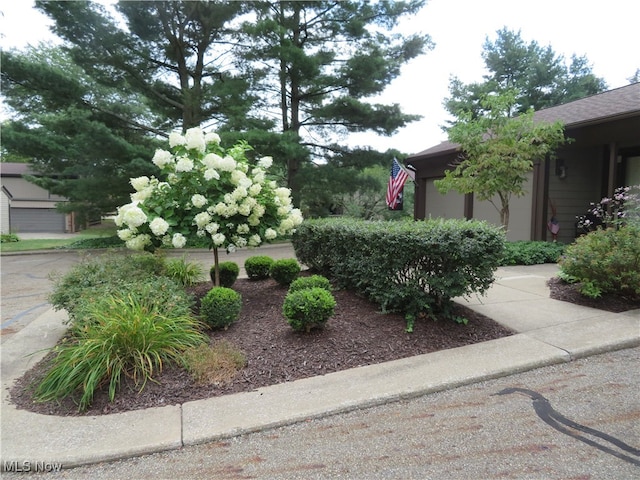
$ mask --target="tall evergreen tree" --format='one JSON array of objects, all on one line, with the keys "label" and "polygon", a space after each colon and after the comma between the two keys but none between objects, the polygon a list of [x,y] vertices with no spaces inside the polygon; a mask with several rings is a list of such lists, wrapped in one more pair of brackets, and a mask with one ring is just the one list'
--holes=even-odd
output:
[{"label": "tall evergreen tree", "polygon": [[564,58],[556,54],[550,46],[542,47],[535,41],[526,43],[518,32],[503,28],[497,32],[497,38],[493,42],[487,37],[483,46],[482,56],[488,73],[484,75],[484,81],[465,84],[457,77],[451,79],[449,88],[451,96],[445,100],[445,108],[454,116],[463,111],[478,115],[483,113],[481,99],[492,93],[498,94],[510,91],[516,91],[515,102],[511,114],[527,112],[531,107],[535,110],[560,104],[604,91],[606,87],[604,80],[595,76],[586,57],[573,55],[568,66]]},{"label": "tall evergreen tree", "polygon": [[[259,2],[252,4],[256,18],[244,24],[248,44],[244,57],[263,73],[255,87],[262,93],[260,108],[278,118],[278,129],[294,145],[285,152],[287,180],[296,200],[300,199],[303,183],[307,192],[311,191],[306,184],[312,178],[330,178],[328,188],[339,183],[336,168],[361,168],[381,160],[380,154],[363,150],[352,150],[340,142],[348,133],[368,131],[389,135],[420,116],[403,114],[398,104],[387,105],[372,103],[369,99],[381,93],[390,82],[399,75],[402,65],[431,47],[429,36],[420,34],[401,35],[394,30],[401,18],[415,13],[424,6],[425,0],[380,2],[358,1],[281,1]],[[319,169],[333,169],[322,174]],[[353,182],[356,176],[348,175]],[[347,190],[353,190],[353,183]]]}]

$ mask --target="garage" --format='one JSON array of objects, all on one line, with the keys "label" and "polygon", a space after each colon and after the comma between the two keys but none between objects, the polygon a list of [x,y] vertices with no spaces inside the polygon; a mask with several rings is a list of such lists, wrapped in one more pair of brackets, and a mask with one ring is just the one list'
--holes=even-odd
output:
[{"label": "garage", "polygon": [[49,208],[12,208],[10,212],[11,218],[10,217],[11,229],[14,233],[49,232],[65,232],[66,227],[65,220],[65,214],[61,213]]},{"label": "garage", "polygon": [[13,233],[17,234],[37,232],[58,233],[74,232],[74,215],[59,212],[56,208],[57,204],[66,202],[65,198],[51,193],[37,185],[26,180],[23,175],[34,175],[28,164],[14,163],[0,163],[0,175],[2,187],[2,234]]}]

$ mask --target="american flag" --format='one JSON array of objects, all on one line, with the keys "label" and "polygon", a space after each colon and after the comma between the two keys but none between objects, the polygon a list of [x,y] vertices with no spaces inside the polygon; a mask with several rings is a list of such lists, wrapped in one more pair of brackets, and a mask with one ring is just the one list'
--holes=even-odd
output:
[{"label": "american flag", "polygon": [[386,203],[391,210],[395,209],[398,203],[398,198],[403,188],[406,181],[409,177],[408,173],[402,168],[395,157],[392,164],[391,172],[388,184],[386,196]]}]

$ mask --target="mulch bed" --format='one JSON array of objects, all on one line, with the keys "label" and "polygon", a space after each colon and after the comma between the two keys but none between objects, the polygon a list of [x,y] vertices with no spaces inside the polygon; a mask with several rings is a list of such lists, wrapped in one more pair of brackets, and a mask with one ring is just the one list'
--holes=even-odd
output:
[{"label": "mulch bed", "polygon": [[[374,364],[505,337],[514,333],[490,319],[459,305],[456,314],[468,319],[468,325],[425,317],[417,320],[413,333],[405,333],[405,318],[396,314],[383,314],[376,305],[350,291],[333,291],[337,304],[335,314],[324,328],[305,333],[294,332],[284,319],[281,311],[286,289],[272,280],[252,281],[240,279],[232,287],[242,295],[243,307],[239,320],[226,330],[210,332],[211,342],[226,340],[242,350],[247,359],[247,366],[225,385],[197,385],[185,370],[167,365],[157,378],[157,383],[148,383],[143,391],[139,392],[129,383],[123,382],[114,402],[110,404],[105,390],[97,391],[92,406],[81,415],[100,415],[160,406],[173,405],[195,400],[254,390],[258,388],[366,365]],[[19,408],[43,414],[63,416],[80,415],[72,398],[59,402],[33,403],[30,387],[44,376],[46,359],[24,375],[11,389],[11,400]],[[554,280],[550,282],[552,298],[580,303],[585,299],[579,294],[575,297],[575,287]],[[640,308],[637,303],[625,303],[624,299],[599,299],[597,308]],[[213,286],[209,283],[202,283],[192,290],[196,297],[201,297]]]}]

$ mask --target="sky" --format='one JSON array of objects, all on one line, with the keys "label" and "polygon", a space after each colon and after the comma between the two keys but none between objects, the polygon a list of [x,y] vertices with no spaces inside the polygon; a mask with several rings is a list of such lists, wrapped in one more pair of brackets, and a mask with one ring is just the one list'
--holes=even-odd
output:
[{"label": "sky", "polygon": [[[504,0],[429,0],[420,13],[402,23],[402,32],[407,34],[417,32],[430,34],[436,48],[404,65],[401,73],[374,102],[399,103],[404,112],[424,116],[420,121],[414,122],[389,137],[363,133],[350,136],[347,141],[351,146],[362,145],[383,151],[393,148],[408,153],[416,153],[431,147],[447,139],[441,128],[449,117],[441,104],[449,93],[448,87],[451,76],[456,76],[465,83],[481,81],[485,71],[481,55],[483,43],[487,37],[493,42],[496,38],[496,32],[504,27],[519,32],[525,43],[535,41],[542,47],[550,46],[556,54],[564,56],[568,63],[573,54],[587,57],[595,75],[604,79],[610,89],[624,86],[640,66],[640,37],[637,26],[638,13],[636,3],[628,0]],[[23,48],[29,44],[36,45],[41,41],[56,41],[48,28],[51,23],[48,18],[34,9],[32,0],[0,0],[0,44],[2,48]]]}]

